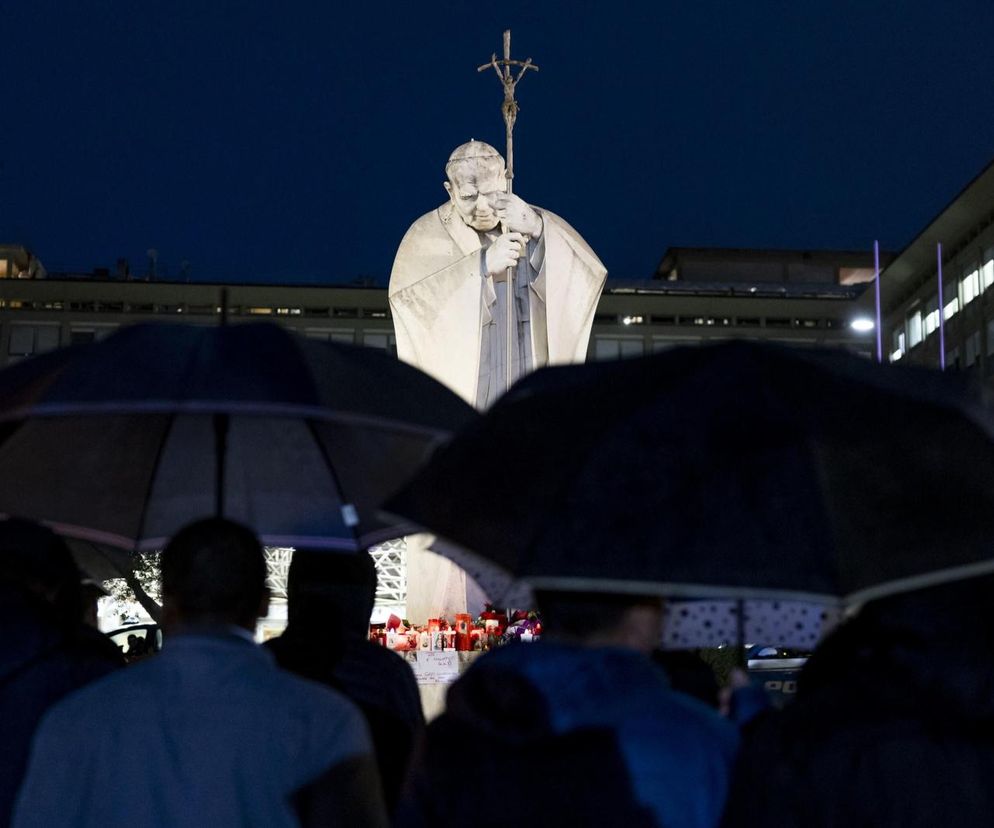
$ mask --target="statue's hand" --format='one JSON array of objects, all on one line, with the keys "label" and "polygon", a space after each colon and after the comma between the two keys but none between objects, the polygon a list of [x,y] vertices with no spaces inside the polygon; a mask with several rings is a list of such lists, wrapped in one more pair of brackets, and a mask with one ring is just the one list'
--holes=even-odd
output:
[{"label": "statue's hand", "polygon": [[487,249],[485,255],[485,264],[488,275],[494,276],[503,273],[507,268],[516,266],[518,258],[522,255],[525,245],[521,232],[509,232],[498,237]]},{"label": "statue's hand", "polygon": [[543,224],[541,216],[528,204],[516,195],[499,193],[496,198],[496,212],[501,221],[505,223],[509,231],[523,234],[533,238],[539,238],[543,230]]}]

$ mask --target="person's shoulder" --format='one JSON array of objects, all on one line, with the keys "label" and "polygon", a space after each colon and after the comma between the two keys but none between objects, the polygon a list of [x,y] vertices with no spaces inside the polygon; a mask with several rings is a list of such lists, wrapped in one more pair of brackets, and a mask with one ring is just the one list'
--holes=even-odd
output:
[{"label": "person's shoulder", "polygon": [[546,221],[546,227],[552,226],[562,238],[566,239],[574,250],[590,258],[596,265],[600,269],[604,267],[598,256],[579,232],[562,217],[550,211],[540,207],[535,207]]},{"label": "person's shoulder", "polygon": [[725,757],[725,761],[731,761],[739,747],[740,740],[738,727],[718,712],[699,700],[674,690],[670,689],[652,701],[651,705],[643,709],[643,722],[654,721],[657,731],[669,735],[667,741],[671,744],[694,745],[702,751]]},{"label": "person's shoulder", "polygon": [[319,716],[333,716],[345,718],[356,716],[362,717],[357,707],[341,692],[325,684],[303,677],[274,665],[269,680],[269,693],[285,700],[293,711]]},{"label": "person's shoulder", "polygon": [[407,241],[426,232],[436,232],[444,227],[448,217],[446,208],[449,204],[444,204],[425,213],[418,218],[410,225],[403,238],[401,244],[402,245]]},{"label": "person's shoulder", "polygon": [[143,663],[126,668],[117,669],[113,668],[79,688],[71,692],[50,708],[45,718],[49,726],[65,732],[71,729],[76,723],[100,721],[114,717],[123,705],[138,703],[144,697],[143,688],[154,685],[154,681],[148,685],[143,679],[148,670]]},{"label": "person's shoulder", "polygon": [[567,221],[557,214],[545,208],[536,205],[532,205],[536,211],[540,213],[544,219],[551,220],[559,229],[579,238],[582,238],[576,229],[570,225]]},{"label": "person's shoulder", "polygon": [[372,753],[372,746],[366,721],[359,707],[341,692],[328,686],[274,667],[275,676],[269,688],[272,698],[269,708],[272,723],[282,741],[295,746],[290,753],[318,764],[338,761]]},{"label": "person's shoulder", "polygon": [[604,650],[605,665],[614,675],[620,686],[626,688],[624,710],[630,711],[633,722],[652,723],[669,732],[679,731],[687,738],[720,743],[730,749],[737,745],[737,728],[715,710],[696,698],[674,690],[662,670],[644,656],[629,650],[610,648]]},{"label": "person's shoulder", "polygon": [[379,668],[399,673],[411,672],[411,668],[404,657],[395,651],[372,642],[363,641],[348,650],[348,657],[374,664]]}]

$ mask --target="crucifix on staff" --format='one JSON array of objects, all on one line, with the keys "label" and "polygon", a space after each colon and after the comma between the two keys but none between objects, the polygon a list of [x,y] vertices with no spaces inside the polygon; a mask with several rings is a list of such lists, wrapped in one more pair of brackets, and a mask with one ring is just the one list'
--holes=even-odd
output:
[{"label": "crucifix on staff", "polygon": [[[503,34],[503,59],[498,61],[494,53],[491,58],[490,62],[479,67],[476,71],[481,72],[493,66],[501,82],[504,92],[502,111],[506,129],[506,194],[513,195],[513,130],[519,109],[515,96],[515,88],[529,68],[538,71],[531,58],[523,62],[510,59],[511,30],[505,30]],[[513,368],[513,336],[515,321],[513,310],[513,298],[514,266],[509,266],[506,270],[507,288],[505,294],[506,331],[505,336],[505,391],[510,388],[515,378]],[[505,235],[509,232],[507,221],[502,217],[501,223],[502,231]],[[515,77],[512,67],[521,67]]]}]

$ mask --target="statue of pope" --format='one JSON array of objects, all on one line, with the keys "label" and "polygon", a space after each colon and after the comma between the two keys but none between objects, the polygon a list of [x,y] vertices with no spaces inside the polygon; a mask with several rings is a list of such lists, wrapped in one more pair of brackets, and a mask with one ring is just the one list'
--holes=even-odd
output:
[{"label": "statue of pope", "polygon": [[[505,162],[496,149],[485,143],[472,140],[453,151],[446,166],[448,202],[418,219],[402,239],[391,273],[389,293],[399,357],[429,373],[481,410],[489,406],[505,388],[507,267],[515,267],[513,304],[512,375],[515,379],[542,365],[584,361],[595,309],[606,278],[606,269],[580,235],[561,218],[505,192]],[[501,221],[510,232],[501,234]]]},{"label": "statue of pope", "polygon": [[[606,269],[580,235],[559,217],[506,193],[505,162],[497,150],[484,142],[470,141],[453,151],[446,166],[448,202],[418,219],[403,237],[394,262],[388,289],[399,357],[429,373],[481,410],[487,408],[505,389],[507,267],[514,267],[512,375],[515,379],[542,365],[584,361],[595,309],[606,278]],[[428,550],[433,537],[422,534],[406,538],[408,578],[407,615],[416,621],[481,608],[483,597],[457,566]],[[501,234],[502,220],[509,232]]]}]

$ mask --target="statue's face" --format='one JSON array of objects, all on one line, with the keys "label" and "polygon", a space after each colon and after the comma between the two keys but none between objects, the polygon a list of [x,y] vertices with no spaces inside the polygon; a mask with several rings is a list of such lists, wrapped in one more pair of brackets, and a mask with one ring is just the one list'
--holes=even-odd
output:
[{"label": "statue's face", "polygon": [[465,224],[479,231],[488,231],[493,229],[500,223],[495,211],[497,194],[504,192],[505,184],[503,165],[482,160],[455,165],[452,169],[449,180],[444,185],[457,212]]}]

